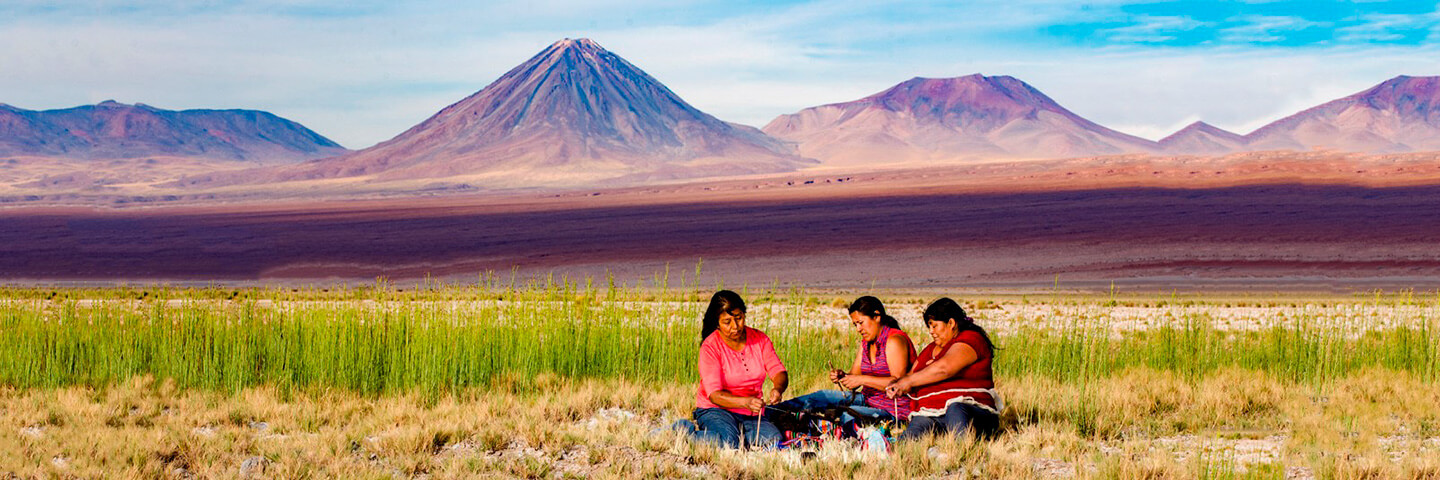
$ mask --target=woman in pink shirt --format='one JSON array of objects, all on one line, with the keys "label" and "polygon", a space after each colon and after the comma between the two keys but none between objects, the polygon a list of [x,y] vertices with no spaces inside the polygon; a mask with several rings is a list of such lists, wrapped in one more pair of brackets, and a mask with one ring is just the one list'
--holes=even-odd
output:
[{"label": "woman in pink shirt", "polygon": [[[695,438],[722,446],[736,448],[746,445],[752,448],[773,448],[782,438],[781,431],[763,415],[766,406],[780,401],[788,383],[788,374],[771,341],[763,332],[745,326],[746,307],[739,295],[729,290],[722,290],[713,295],[702,321],[702,342],[698,354],[699,385],[697,390],[693,424],[684,421],[677,423]],[[763,391],[766,379],[771,381],[771,389]]]}]

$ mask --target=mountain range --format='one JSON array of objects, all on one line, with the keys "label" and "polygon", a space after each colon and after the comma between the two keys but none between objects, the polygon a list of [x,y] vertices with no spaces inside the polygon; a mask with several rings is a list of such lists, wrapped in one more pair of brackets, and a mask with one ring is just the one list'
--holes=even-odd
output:
[{"label": "mountain range", "polygon": [[289,163],[337,155],[348,151],[336,143],[297,123],[263,111],[247,110],[165,110],[142,104],[122,104],[112,100],[97,104],[64,109],[36,111],[0,104],[0,156],[62,157],[76,159],[128,159],[150,157],[180,157],[255,163]]},{"label": "mountain range", "polygon": [[1364,91],[1285,117],[1244,136],[1199,121],[1156,142],[1117,132],[1080,117],[1022,81],[1009,76],[975,76],[936,79],[914,78],[879,93],[853,101],[813,107],[775,118],[763,130],[776,137],[796,142],[802,155],[811,156],[833,166],[971,159],[1084,157],[1128,153],[1215,155],[1249,151],[1326,149],[1362,153],[1392,153],[1440,150],[1440,77],[1396,77]]},{"label": "mountain range", "polygon": [[1243,136],[1199,121],[1157,142],[1128,135],[1085,119],[1018,78],[977,74],[951,78],[914,78],[857,100],[807,108],[777,117],[762,129],[725,122],[697,109],[647,73],[589,39],[565,39],[551,45],[486,86],[391,139],[364,150],[349,151],[297,123],[263,112],[247,110],[170,110],[112,102],[60,110],[31,111],[0,104],[0,156],[81,159],[129,159],[159,156],[232,161],[234,166],[204,171],[189,170],[157,185],[190,188],[299,182],[349,182],[422,185],[439,179],[494,188],[558,187],[639,184],[696,178],[787,172],[819,165],[845,168],[884,165],[914,165],[996,159],[1064,158],[1136,153],[1167,155],[1220,155],[1247,151],[1328,149],[1367,153],[1440,151],[1440,77],[1395,77],[1372,88],[1286,117]]}]

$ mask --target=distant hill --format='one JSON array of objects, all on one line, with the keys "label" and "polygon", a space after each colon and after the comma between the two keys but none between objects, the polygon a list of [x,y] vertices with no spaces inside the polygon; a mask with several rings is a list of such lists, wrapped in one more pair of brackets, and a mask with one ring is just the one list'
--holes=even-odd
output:
[{"label": "distant hill", "polygon": [[1367,90],[1305,110],[1267,125],[1245,136],[1248,150],[1274,150],[1285,149],[1306,150],[1318,148],[1368,153],[1384,153],[1440,150],[1440,77],[1397,76]]},{"label": "distant hill", "polygon": [[1222,129],[1201,121],[1197,121],[1169,136],[1158,141],[1163,152],[1168,153],[1196,155],[1210,155],[1231,153],[1245,149],[1246,139],[1241,135]]},{"label": "distant hill", "polygon": [[348,151],[332,141],[297,123],[263,111],[247,110],[165,110],[142,104],[131,105],[108,101],[97,104],[64,109],[36,111],[0,104],[0,156],[29,156],[80,159],[127,159],[157,156],[266,163],[295,162],[341,154]]},{"label": "distant hill", "polygon": [[674,179],[790,171],[816,163],[796,155],[793,147],[770,137],[755,128],[728,123],[697,110],[648,74],[589,39],[567,39],[556,42],[486,87],[386,142],[345,156],[288,167],[183,179],[181,184],[203,185],[262,181],[269,182],[362,177],[378,181],[457,179],[484,186],[517,187],[567,186],[606,183],[639,183]]},{"label": "distant hill", "polygon": [[830,165],[859,165],[890,162],[944,160],[962,158],[1055,158],[1156,151],[1157,143],[1108,129],[1074,114],[1029,85],[1013,77],[974,75],[951,78],[914,78],[879,93],[854,101],[813,107],[776,118],[763,129],[772,136],[797,142],[802,155],[818,158]]}]

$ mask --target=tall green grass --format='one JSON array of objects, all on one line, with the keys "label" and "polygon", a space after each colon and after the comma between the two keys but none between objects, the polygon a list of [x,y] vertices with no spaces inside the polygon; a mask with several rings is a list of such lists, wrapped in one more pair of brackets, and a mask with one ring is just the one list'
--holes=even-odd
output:
[{"label": "tall green grass", "polygon": [[1218,369],[1236,367],[1249,370],[1264,371],[1279,378],[1297,382],[1319,382],[1342,377],[1371,367],[1403,371],[1431,381],[1440,379],[1440,332],[1431,321],[1421,321],[1409,326],[1386,328],[1316,322],[1248,330],[1222,330],[1207,322],[1187,321],[1181,324],[1119,333],[1093,326],[1055,329],[1024,327],[997,339],[1002,349],[996,356],[1001,374],[1028,374],[1068,381],[1105,377],[1128,368],[1139,367],[1176,372],[1194,380]]},{"label": "tall green grass", "polygon": [[[489,280],[467,288],[427,286],[407,292],[384,284],[352,290],[117,289],[52,293],[37,289],[0,291],[0,383],[21,388],[113,384],[141,374],[172,379],[181,387],[228,390],[263,384],[291,388],[337,388],[372,394],[415,391],[439,392],[524,385],[536,377],[611,378],[661,382],[694,382],[700,317],[710,292],[687,287],[645,289],[551,281],[519,286]],[[1263,371],[1294,381],[1324,381],[1368,368],[1400,369],[1431,381],[1440,379],[1440,331],[1428,312],[1404,327],[1381,328],[1316,317],[1251,331],[1221,330],[1200,314],[1160,327],[1117,334],[1101,321],[1079,315],[1062,327],[1021,326],[998,333],[997,377],[1033,375],[1071,381],[1106,377],[1136,366],[1200,376],[1220,368],[1235,367]],[[749,323],[767,332],[794,376],[818,376],[828,363],[847,365],[853,357],[854,334],[847,322],[818,318],[814,298],[792,291],[743,292],[752,305]],[[909,330],[922,345],[925,335],[916,325]]]},{"label": "tall green grass", "polygon": [[[0,383],[19,387],[98,386],[142,375],[173,379],[182,387],[232,390],[260,384],[294,387],[332,387],[367,393],[410,391],[444,391],[520,383],[543,374],[580,378],[624,378],[643,381],[694,381],[700,318],[704,305],[694,290],[682,292],[587,287],[571,283],[549,282],[517,288],[475,288],[467,298],[417,300],[383,288],[360,300],[343,295],[320,301],[220,300],[211,292],[189,295],[166,292],[136,300],[108,299],[90,300],[0,299]],[[750,325],[768,332],[792,369],[819,370],[842,336],[834,333],[813,336],[800,328],[801,302],[783,300],[750,315]]]}]

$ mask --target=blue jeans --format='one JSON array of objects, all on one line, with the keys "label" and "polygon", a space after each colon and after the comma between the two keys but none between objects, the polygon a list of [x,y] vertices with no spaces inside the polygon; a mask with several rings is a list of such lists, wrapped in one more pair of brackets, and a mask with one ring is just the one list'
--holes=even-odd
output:
[{"label": "blue jeans", "polygon": [[[881,409],[869,406],[865,402],[864,396],[858,392],[850,392],[835,390],[822,390],[776,404],[775,408],[785,411],[798,413],[803,410],[813,410],[831,407],[847,407],[859,414],[879,419],[883,421],[889,421],[895,419],[891,413]],[[844,433],[853,436],[856,418],[848,413],[842,413],[839,420]]]},{"label": "blue jeans", "polygon": [[762,418],[757,421],[757,416],[739,414],[720,408],[698,408],[693,411],[694,422],[679,419],[671,428],[690,434],[692,439],[708,442],[721,447],[736,448],[747,447],[772,449],[784,439],[779,429],[771,422]]},{"label": "blue jeans", "polygon": [[913,415],[905,431],[900,435],[899,440],[909,440],[932,434],[950,433],[957,437],[964,435],[973,428],[977,436],[984,436],[993,434],[998,427],[998,415],[971,404],[965,403],[952,403],[947,408],[944,414],[940,416],[929,416]]}]

